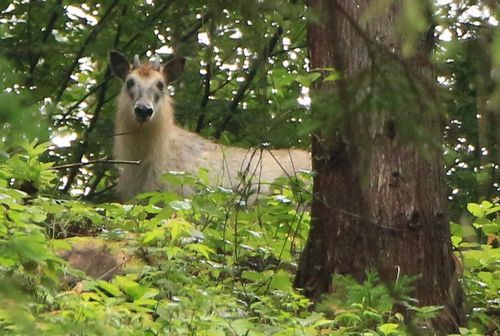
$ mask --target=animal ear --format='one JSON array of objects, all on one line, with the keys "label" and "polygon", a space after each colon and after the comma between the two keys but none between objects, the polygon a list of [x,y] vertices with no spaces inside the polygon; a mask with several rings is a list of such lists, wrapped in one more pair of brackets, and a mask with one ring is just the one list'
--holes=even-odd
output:
[{"label": "animal ear", "polygon": [[110,51],[109,54],[109,60],[112,72],[118,77],[123,80],[126,78],[130,70],[130,65],[127,59],[120,53],[116,51]]},{"label": "animal ear", "polygon": [[169,61],[164,65],[163,69],[163,73],[165,80],[166,83],[170,83],[174,81],[180,76],[184,69],[186,59],[182,57],[175,57]]}]

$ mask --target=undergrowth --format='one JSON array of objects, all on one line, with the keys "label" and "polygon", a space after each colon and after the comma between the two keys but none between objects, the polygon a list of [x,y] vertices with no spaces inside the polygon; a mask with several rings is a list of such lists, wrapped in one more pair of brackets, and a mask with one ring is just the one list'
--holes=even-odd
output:
[{"label": "undergrowth", "polygon": [[[209,187],[204,171],[197,177],[175,174],[166,175],[170,183],[189,184],[199,192],[188,200],[172,193],[150,193],[141,195],[133,204],[104,203],[90,204],[75,200],[65,200],[54,198],[57,177],[50,164],[42,163],[39,158],[47,146],[28,143],[3,161],[0,167],[0,335],[294,335],[406,335],[433,316],[441,307],[417,307],[411,296],[411,279],[401,278],[397,284],[382,284],[374,272],[367,273],[367,279],[362,285],[347,277],[334,277],[335,291],[315,307],[292,286],[297,260],[308,233],[310,217],[304,202],[310,201],[310,192],[305,191],[310,176],[305,173],[293,182],[277,181],[273,188],[276,194],[260,198],[257,205],[247,205],[241,197],[226,189]],[[498,236],[498,205],[484,203],[468,207],[476,218],[475,229],[484,234],[485,244],[465,243],[462,227],[452,224],[454,243],[464,264],[463,281],[471,311],[469,329],[463,328],[463,334],[473,335],[489,332],[499,327],[495,315],[498,311],[498,250],[492,243]],[[121,274],[93,279],[72,268],[59,256],[71,247],[67,238],[84,234],[96,236],[88,239],[103,239],[108,245],[117,244],[126,251]],[[411,320],[396,311],[395,306],[403,304],[415,312]]]}]

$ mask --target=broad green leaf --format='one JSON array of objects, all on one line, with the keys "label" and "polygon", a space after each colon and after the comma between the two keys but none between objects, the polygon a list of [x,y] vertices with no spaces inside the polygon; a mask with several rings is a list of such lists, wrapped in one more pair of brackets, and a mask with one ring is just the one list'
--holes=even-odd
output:
[{"label": "broad green leaf", "polygon": [[288,291],[292,289],[292,285],[289,274],[281,270],[276,273],[276,274],[272,276],[270,284],[270,288],[284,291]]},{"label": "broad green leaf", "polygon": [[450,230],[452,235],[455,236],[459,237],[463,237],[463,230],[462,225],[452,222],[450,222]]},{"label": "broad green leaf", "polygon": [[499,226],[497,224],[493,223],[487,223],[489,224],[484,224],[482,227],[483,232],[487,235],[490,234],[498,234],[499,230]]},{"label": "broad green leaf", "polygon": [[165,248],[165,252],[168,258],[168,259],[172,259],[177,256],[181,254],[182,254],[183,251],[184,250],[176,246],[169,246]]},{"label": "broad green leaf", "polygon": [[142,235],[142,243],[145,245],[150,245],[154,243],[163,237],[165,233],[163,228],[156,228]]},{"label": "broad green leaf", "polygon": [[248,319],[240,319],[230,322],[230,325],[232,329],[236,332],[236,335],[242,335],[240,336],[247,335],[251,335],[250,331],[251,332],[254,328],[255,330],[255,325]]},{"label": "broad green leaf", "polygon": [[312,326],[315,328],[323,326],[332,324],[334,322],[333,320],[325,319],[321,319],[315,322],[314,322]]},{"label": "broad green leaf", "polygon": [[383,317],[379,314],[375,312],[368,310],[364,310],[366,311],[363,311],[362,315],[367,318],[373,319],[374,320],[378,322],[376,323],[380,323],[383,321]]},{"label": "broad green leaf", "polygon": [[500,212],[500,206],[494,206],[496,207],[491,207],[486,210],[486,215],[488,215],[498,212]]},{"label": "broad green leaf", "polygon": [[381,325],[377,328],[385,335],[389,335],[394,332],[398,330],[399,326],[398,324],[392,323],[386,323]]},{"label": "broad green leaf", "polygon": [[313,82],[321,77],[321,74],[317,72],[309,72],[311,73],[297,75],[295,76],[295,80],[305,87],[310,87]]},{"label": "broad green leaf", "polygon": [[210,254],[214,254],[215,252],[213,249],[203,244],[188,244],[184,247],[187,249],[191,251],[197,252],[204,256],[207,259],[209,259]]},{"label": "broad green leaf", "polygon": [[83,292],[85,293],[81,293],[80,295],[83,299],[87,301],[91,301],[102,302],[103,300],[103,298],[101,296],[94,292]]},{"label": "broad green leaf", "polygon": [[98,280],[96,284],[99,288],[103,290],[109,294],[114,297],[118,297],[122,296],[122,292],[120,291],[119,287],[113,284],[103,280]]},{"label": "broad green leaf", "polygon": [[345,312],[336,315],[334,320],[342,323],[345,324],[357,323],[361,321],[361,317],[358,315],[354,313],[349,312]]},{"label": "broad green leaf", "polygon": [[62,239],[52,239],[51,241],[50,239],[50,244],[53,248],[57,250],[57,249],[64,250],[68,251],[72,249],[72,248],[71,244],[67,241]]},{"label": "broad green leaf", "polygon": [[183,218],[179,217],[174,219],[168,220],[165,226],[167,228],[171,231],[170,232],[172,240],[176,240],[179,236],[183,236],[190,235],[192,231],[193,227],[193,225]]},{"label": "broad green leaf", "polygon": [[467,206],[467,210],[473,215],[478,218],[484,217],[485,213],[485,211],[479,204],[473,203],[469,203]]},{"label": "broad green leaf", "polygon": [[248,280],[254,282],[261,281],[267,278],[261,273],[259,272],[245,270],[245,271],[242,272],[241,277],[243,279]]},{"label": "broad green leaf", "polygon": [[113,283],[123,290],[123,292],[133,299],[133,300],[137,300],[143,297],[147,290],[147,288],[130,279],[126,277],[121,276],[117,276],[113,281]]},{"label": "broad green leaf", "polygon": [[484,281],[485,283],[490,284],[491,284],[494,278],[493,275],[494,274],[490,272],[486,272],[482,271],[477,274],[477,277]]},{"label": "broad green leaf", "polygon": [[325,81],[335,81],[340,79],[341,77],[340,73],[336,71],[332,71],[331,74],[330,74],[323,79]]},{"label": "broad green leaf", "polygon": [[451,239],[453,246],[458,247],[459,247],[461,242],[462,242],[463,239],[461,237],[457,236],[452,236]]},{"label": "broad green leaf", "polygon": [[485,200],[483,201],[482,201],[480,206],[485,210],[486,210],[490,209],[493,205],[492,203],[486,200]]}]

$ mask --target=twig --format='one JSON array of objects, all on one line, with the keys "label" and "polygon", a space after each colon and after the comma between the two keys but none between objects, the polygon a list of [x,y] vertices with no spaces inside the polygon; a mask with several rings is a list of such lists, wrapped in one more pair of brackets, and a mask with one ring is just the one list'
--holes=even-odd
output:
[{"label": "twig", "polygon": [[187,41],[188,40],[198,32],[201,27],[206,23],[206,20],[208,20],[212,17],[210,16],[212,15],[208,14],[204,16],[203,16],[201,20],[197,23],[195,24],[191,30],[181,37],[180,36],[179,42],[182,43]]},{"label": "twig", "polygon": [[248,73],[246,74],[245,79],[240,86],[237,92],[229,104],[228,107],[229,114],[225,118],[221,125],[216,131],[214,135],[214,139],[220,139],[223,132],[236,111],[238,104],[242,101],[244,97],[246,92],[250,85],[262,63],[269,57],[283,32],[282,28],[279,26],[276,31],[271,38],[268,43],[259,54],[258,58],[253,64]]},{"label": "twig", "polygon": [[67,164],[60,165],[51,167],[50,169],[57,170],[72,168],[79,168],[90,165],[99,164],[132,164],[136,165],[141,163],[143,161],[123,160],[99,159],[100,160],[93,160],[85,162],[79,162]]},{"label": "twig", "polygon": [[[90,139],[90,135],[94,129],[100,116],[100,113],[105,103],[106,94],[107,90],[107,82],[101,87],[97,99],[97,104],[92,117],[90,121],[89,125],[85,131],[83,137],[83,141],[80,145],[76,150],[75,158],[76,157],[75,163],[80,163],[88,147]],[[67,182],[63,190],[63,191],[67,192],[70,188],[76,177],[78,172],[78,168],[73,168],[69,173],[67,177]],[[108,64],[104,78],[111,76],[111,70]]]},{"label": "twig", "polygon": [[108,76],[110,77],[107,77],[102,81],[91,88],[90,88],[88,92],[84,95],[76,102],[71,106],[68,109],[62,116],[61,120],[58,120],[59,124],[60,123],[64,122],[71,112],[72,112],[83,102],[91,95],[93,94],[102,87],[102,86],[107,84],[112,77],[113,76]]},{"label": "twig", "polygon": [[[62,0],[58,0],[54,7],[54,8],[45,28],[44,33],[42,37],[42,43],[45,44],[47,43],[48,39],[51,35],[54,27],[59,15],[58,7],[62,6]],[[29,87],[33,85],[34,77],[34,72],[39,60],[42,55],[38,54],[31,60],[26,82],[26,86]]]},{"label": "twig", "polygon": [[65,72],[64,80],[55,97],[55,101],[58,102],[61,100],[62,96],[68,85],[70,80],[71,75],[74,71],[80,59],[84,54],[86,49],[89,45],[91,41],[95,38],[100,31],[120,0],[113,0],[115,1],[111,4],[103,15],[101,19],[93,28],[90,33],[87,37],[78,51],[75,56],[72,63]]},{"label": "twig", "polygon": [[206,74],[205,74],[203,79],[204,87],[204,93],[201,101],[200,106],[201,111],[199,117],[198,115],[197,125],[195,131],[196,133],[200,133],[204,126],[205,117],[206,113],[206,108],[209,101],[210,93],[210,85],[212,70],[211,63],[207,61],[207,64],[205,68],[206,70]]}]

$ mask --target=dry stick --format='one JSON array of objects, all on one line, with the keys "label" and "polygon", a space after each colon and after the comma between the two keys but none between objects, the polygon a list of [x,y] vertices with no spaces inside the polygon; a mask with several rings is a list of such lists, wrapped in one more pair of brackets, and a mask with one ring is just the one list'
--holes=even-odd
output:
[{"label": "dry stick", "polygon": [[257,60],[253,64],[248,73],[246,74],[245,79],[239,88],[237,92],[229,104],[228,107],[229,114],[225,118],[221,125],[216,131],[214,135],[214,139],[220,139],[223,132],[236,111],[238,104],[243,100],[244,96],[252,81],[256,75],[259,68],[261,64],[265,62],[273,50],[283,32],[282,28],[279,26],[269,41],[268,45],[264,47],[262,51],[259,54]]},{"label": "dry stick", "polygon": [[141,163],[143,161],[123,160],[101,159],[97,159],[99,160],[93,160],[85,162],[81,162],[66,164],[51,167],[50,169],[57,170],[72,168],[79,168],[85,166],[97,164],[132,164],[136,165]]}]

